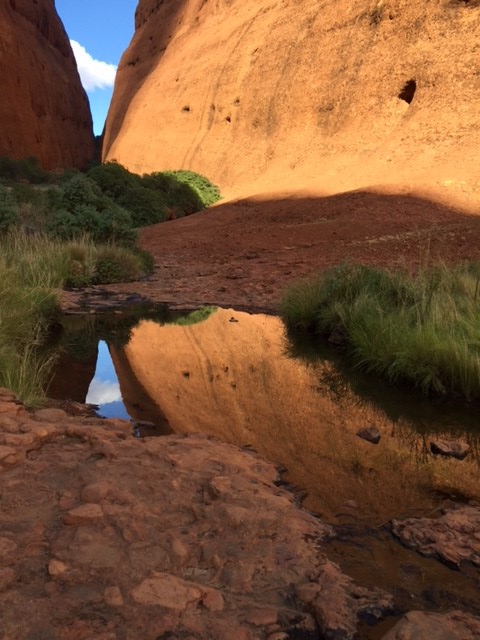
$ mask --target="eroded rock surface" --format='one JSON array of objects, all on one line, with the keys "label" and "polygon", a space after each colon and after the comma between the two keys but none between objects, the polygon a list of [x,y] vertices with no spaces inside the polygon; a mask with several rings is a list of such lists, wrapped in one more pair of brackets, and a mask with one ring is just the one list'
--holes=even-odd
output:
[{"label": "eroded rock surface", "polygon": [[388,633],[384,636],[382,640],[477,640],[480,636],[480,619],[474,617],[459,611],[454,611],[445,615],[428,612],[412,611],[405,615],[397,625]]},{"label": "eroded rock surface", "polygon": [[469,505],[445,512],[440,518],[414,518],[403,520],[393,520],[392,524],[394,534],[400,538],[405,545],[416,550],[427,556],[435,556],[448,563],[458,566],[462,561],[468,561],[480,567],[480,507],[476,505]]},{"label": "eroded rock surface", "polygon": [[400,0],[381,2],[341,0],[332,4],[303,0],[300,11],[297,1],[238,0],[207,2],[200,0],[141,0],[136,11],[136,33],[120,64],[113,100],[106,126],[104,158],[117,160],[138,172],[167,169],[190,168],[204,174],[234,195],[315,188],[319,192],[333,193],[366,186],[395,185],[422,186],[435,193],[475,194],[478,201],[479,120],[477,105],[480,95],[477,73],[480,24],[478,3],[447,0],[413,3]]},{"label": "eroded rock surface", "polygon": [[53,0],[6,0],[0,4],[0,66],[1,88],[0,113],[0,156],[19,158],[35,156],[47,170],[63,167],[85,168],[94,155],[94,142],[90,109],[86,95],[82,87],[71,47],[66,33],[56,12]]},{"label": "eroded rock surface", "polygon": [[318,638],[320,629],[331,638],[353,638],[358,612],[380,615],[390,604],[389,596],[359,588],[321,553],[321,541],[332,534],[331,528],[294,506],[292,495],[275,486],[276,468],[253,454],[200,436],[135,439],[127,422],[68,416],[58,408],[29,413],[7,392],[0,391],[0,460],[2,499],[0,522],[0,636],[12,640],[39,637],[55,640],[121,640],[194,637],[198,640],[277,640],[296,633],[303,638]]}]

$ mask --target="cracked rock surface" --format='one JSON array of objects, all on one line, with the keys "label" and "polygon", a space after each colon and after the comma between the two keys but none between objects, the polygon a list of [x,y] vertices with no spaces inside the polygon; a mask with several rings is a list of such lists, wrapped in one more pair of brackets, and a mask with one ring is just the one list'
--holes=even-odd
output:
[{"label": "cracked rock surface", "polygon": [[0,390],[0,467],[2,511],[0,517],[0,637],[10,640],[38,638],[53,640],[148,640],[186,638],[201,640],[277,640],[290,637],[317,638],[321,632],[330,638],[354,638],[359,612],[379,616],[390,607],[390,596],[358,587],[322,554],[321,541],[333,534],[330,527],[294,505],[293,495],[275,485],[277,469],[250,452],[200,436],[134,439],[129,424],[121,421],[69,416],[60,409],[45,409],[29,414],[9,391]]}]

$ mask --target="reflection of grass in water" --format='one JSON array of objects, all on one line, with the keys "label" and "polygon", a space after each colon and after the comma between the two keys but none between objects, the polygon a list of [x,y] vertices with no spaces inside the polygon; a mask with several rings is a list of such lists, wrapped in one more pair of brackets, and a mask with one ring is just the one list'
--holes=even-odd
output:
[{"label": "reflection of grass in water", "polygon": [[393,385],[375,376],[351,367],[342,352],[312,334],[287,329],[285,353],[288,357],[300,360],[311,369],[318,382],[317,392],[343,406],[346,412],[351,405],[362,406],[368,411],[369,407],[378,409],[394,424],[405,424],[417,439],[420,435],[444,434],[454,438],[460,437],[469,440],[480,437],[478,427],[478,408],[476,403],[464,401],[460,398],[427,397],[405,384]]},{"label": "reflection of grass in water", "polygon": [[206,306],[192,312],[185,316],[181,316],[169,322],[172,324],[176,324],[182,326],[188,326],[192,325],[197,324],[204,321],[210,317],[213,313],[217,311],[217,307],[213,306]]}]

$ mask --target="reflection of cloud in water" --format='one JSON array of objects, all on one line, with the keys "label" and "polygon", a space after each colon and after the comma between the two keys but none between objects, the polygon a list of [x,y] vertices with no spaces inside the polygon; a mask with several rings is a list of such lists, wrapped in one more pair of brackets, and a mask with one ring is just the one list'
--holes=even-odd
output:
[{"label": "reflection of cloud in water", "polygon": [[114,402],[121,400],[121,394],[119,384],[117,381],[113,382],[93,379],[89,387],[86,400],[87,403],[101,405]]},{"label": "reflection of cloud in water", "polygon": [[99,415],[105,418],[117,418],[126,420],[130,420],[130,417],[127,412],[122,401],[120,399],[119,401],[111,402],[101,405],[101,406],[98,412]]}]

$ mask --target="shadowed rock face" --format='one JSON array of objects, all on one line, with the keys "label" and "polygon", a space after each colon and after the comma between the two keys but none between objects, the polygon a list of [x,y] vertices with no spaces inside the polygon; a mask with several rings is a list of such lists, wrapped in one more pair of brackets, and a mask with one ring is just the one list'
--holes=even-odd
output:
[{"label": "shadowed rock face", "polygon": [[104,158],[115,158],[137,172],[186,167],[207,175],[231,195],[308,188],[331,192],[375,185],[422,186],[427,190],[477,194],[479,188],[472,170],[479,158],[478,103],[480,88],[476,74],[480,33],[479,4],[447,0],[412,3],[401,0],[374,3],[363,0],[319,3],[315,0],[287,0],[277,3],[255,0],[140,0],[136,15],[136,33],[121,62],[106,128]]},{"label": "shadowed rock face", "polygon": [[0,4],[0,66],[1,88],[0,113],[0,154],[18,158],[36,156],[44,167],[48,169],[70,166],[84,168],[94,155],[94,142],[91,116],[87,98],[81,84],[73,54],[66,33],[56,12],[53,0],[6,0]]}]

